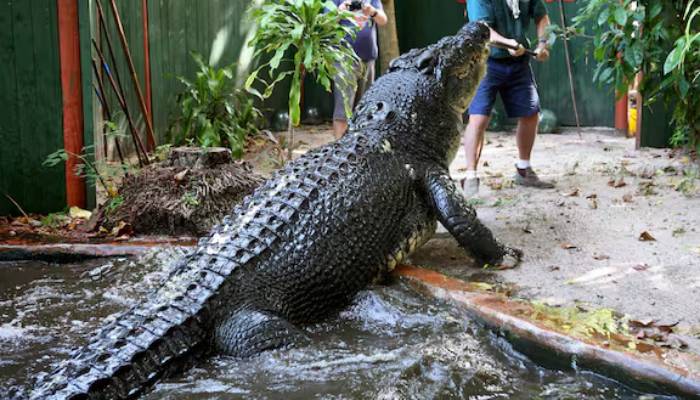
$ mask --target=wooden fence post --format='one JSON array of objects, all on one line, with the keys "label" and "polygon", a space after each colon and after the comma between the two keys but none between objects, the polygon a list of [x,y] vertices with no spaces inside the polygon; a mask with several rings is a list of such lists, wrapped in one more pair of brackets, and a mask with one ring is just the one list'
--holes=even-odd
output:
[{"label": "wooden fence post", "polygon": [[[63,125],[64,148],[68,153],[81,154],[83,146],[83,108],[79,30],[78,5],[78,0],[57,0],[57,6],[59,38],[59,49],[62,95]],[[70,156],[65,164],[66,192],[66,198],[68,206],[77,206],[82,208],[86,207],[86,193],[85,180],[75,175],[75,169],[79,161],[76,157]]]}]

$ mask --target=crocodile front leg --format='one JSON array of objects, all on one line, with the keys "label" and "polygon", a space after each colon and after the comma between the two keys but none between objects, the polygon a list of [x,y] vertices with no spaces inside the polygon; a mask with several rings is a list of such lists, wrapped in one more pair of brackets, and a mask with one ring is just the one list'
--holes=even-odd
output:
[{"label": "crocodile front leg", "polygon": [[218,350],[227,355],[243,358],[252,356],[262,352],[306,343],[308,339],[302,331],[287,321],[270,313],[247,309],[241,309],[232,312],[215,327],[214,342]]},{"label": "crocodile front leg", "polygon": [[499,242],[492,233],[477,217],[476,211],[466,201],[450,177],[447,171],[441,168],[430,168],[425,175],[425,184],[429,199],[438,219],[455,238],[460,246],[468,250],[474,255],[486,263],[511,267],[517,266],[523,254],[520,250],[508,247]]}]

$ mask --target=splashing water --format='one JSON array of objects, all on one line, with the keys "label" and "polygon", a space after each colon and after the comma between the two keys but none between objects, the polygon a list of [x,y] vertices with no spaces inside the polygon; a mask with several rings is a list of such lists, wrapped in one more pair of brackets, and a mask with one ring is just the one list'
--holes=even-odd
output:
[{"label": "splashing water", "polygon": [[[160,383],[144,398],[151,399],[338,399],[554,399],[638,399],[640,394],[594,374],[553,371],[538,366],[511,349],[507,343],[481,327],[456,308],[420,294],[400,281],[387,286],[378,286],[359,294],[351,306],[336,318],[306,328],[313,342],[306,347],[269,352],[247,360],[216,356],[176,377]],[[137,260],[92,261],[75,264],[54,265],[37,262],[0,263],[0,399],[23,399],[35,378],[66,357],[72,348],[84,344],[92,331],[104,324],[104,320],[134,304],[166,277],[184,251],[175,248],[151,252]]]}]

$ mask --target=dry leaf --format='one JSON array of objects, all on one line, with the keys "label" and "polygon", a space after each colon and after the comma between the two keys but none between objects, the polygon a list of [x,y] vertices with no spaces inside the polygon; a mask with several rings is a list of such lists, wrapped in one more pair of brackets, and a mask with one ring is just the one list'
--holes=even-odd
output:
[{"label": "dry leaf", "polygon": [[592,209],[597,209],[598,207],[598,203],[596,198],[590,198],[589,201],[589,207]]},{"label": "dry leaf", "polygon": [[567,197],[578,197],[580,192],[580,190],[579,188],[575,188],[568,192],[564,192],[560,193],[562,196]]},{"label": "dry leaf", "polygon": [[608,185],[615,188],[620,188],[626,186],[626,182],[625,182],[623,177],[618,178],[620,179],[615,180],[613,179],[608,182]]},{"label": "dry leaf", "polygon": [[642,263],[633,267],[634,270],[639,271],[645,271],[649,269],[650,268],[648,264]]},{"label": "dry leaf", "polygon": [[586,195],[586,199],[597,199],[598,195],[594,193],[592,194],[591,194],[587,196]]},{"label": "dry leaf", "polygon": [[622,201],[626,203],[632,203],[634,202],[634,198],[633,194],[629,193],[628,193],[624,195],[623,194]]},{"label": "dry leaf", "polygon": [[566,242],[560,245],[562,249],[577,249],[577,246],[573,244]]},{"label": "dry leaf", "polygon": [[610,259],[610,256],[602,254],[595,254],[593,257],[594,259],[599,261],[608,260]]},{"label": "dry leaf", "polygon": [[656,241],[656,240],[648,231],[644,231],[640,234],[639,239],[639,241]]},{"label": "dry leaf", "polygon": [[189,171],[189,169],[186,169],[174,175],[174,177],[175,181],[180,182],[184,180],[186,176]]},{"label": "dry leaf", "polygon": [[489,165],[488,161],[484,161],[483,163],[483,167],[489,167]]},{"label": "dry leaf", "polygon": [[92,215],[91,212],[80,208],[75,206],[69,208],[69,216],[72,218],[89,220]]}]

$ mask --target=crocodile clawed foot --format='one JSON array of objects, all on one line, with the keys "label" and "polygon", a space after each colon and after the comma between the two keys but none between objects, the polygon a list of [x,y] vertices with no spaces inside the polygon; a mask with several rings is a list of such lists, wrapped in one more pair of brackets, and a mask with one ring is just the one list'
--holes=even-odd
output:
[{"label": "crocodile clawed foot", "polygon": [[497,269],[511,269],[517,267],[521,263],[523,255],[523,251],[517,248],[509,247],[505,247],[505,253],[499,263],[498,262],[499,268]]}]

